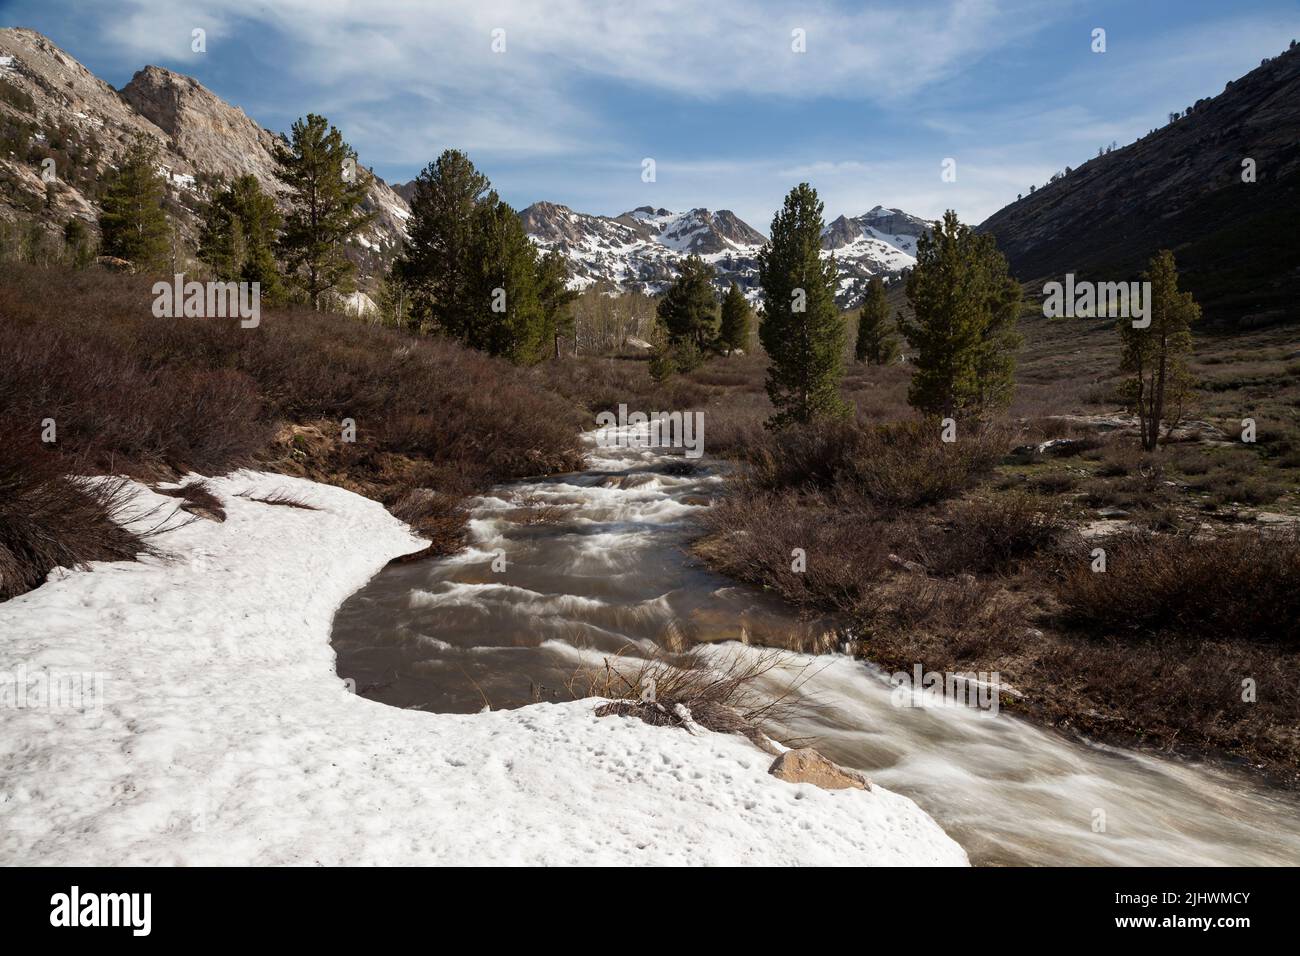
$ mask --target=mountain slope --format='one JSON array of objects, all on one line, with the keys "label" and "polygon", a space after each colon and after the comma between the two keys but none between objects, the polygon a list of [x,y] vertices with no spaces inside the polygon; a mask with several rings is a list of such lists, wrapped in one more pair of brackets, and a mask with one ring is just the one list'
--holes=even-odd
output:
[{"label": "mountain slope", "polygon": [[[278,137],[189,77],[154,65],[142,68],[120,92],[97,77],[44,36],[28,29],[0,29],[0,219],[32,219],[57,229],[73,215],[95,225],[99,183],[137,135],[159,143],[159,163],[169,179],[169,209],[184,236],[192,241],[197,229],[196,217],[214,177],[252,174],[273,195],[281,189],[274,175],[273,151]],[[355,253],[364,274],[379,270],[404,237],[403,221],[410,213],[405,201],[376,176],[364,205],[376,214],[375,224],[358,238]],[[42,160],[53,159],[58,181],[51,186],[41,179]]]},{"label": "mountain slope", "polygon": [[[1300,319],[1300,243],[1296,243],[1296,221],[1300,208],[1300,48],[1269,60],[1213,97],[1197,102],[1190,113],[1130,145],[1094,159],[991,216],[978,228],[995,236],[1019,280],[1036,282],[1069,273],[1101,280],[1135,279],[1156,249],[1173,249],[1186,287],[1195,294],[1209,320],[1245,327]],[[1255,161],[1257,182],[1242,182],[1243,159]]]}]

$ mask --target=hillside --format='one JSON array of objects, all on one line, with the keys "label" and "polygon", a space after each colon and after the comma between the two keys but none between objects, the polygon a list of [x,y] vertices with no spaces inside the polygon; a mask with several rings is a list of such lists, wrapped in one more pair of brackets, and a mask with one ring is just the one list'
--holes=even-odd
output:
[{"label": "hillside", "polygon": [[[183,237],[192,241],[197,231],[196,216],[215,176],[256,175],[263,188],[274,193],[281,189],[274,175],[273,150],[278,137],[191,78],[157,66],[144,66],[119,92],[45,37],[31,29],[0,29],[0,220],[33,219],[54,231],[75,215],[94,227],[98,216],[98,195],[105,173],[114,166],[136,135],[159,143],[159,162],[169,181],[169,209]],[[373,275],[387,262],[404,236],[403,220],[410,214],[406,202],[376,176],[364,205],[376,214],[375,223],[358,240],[353,252],[364,278]],[[40,175],[44,160],[53,160],[57,182],[47,184]]]},{"label": "hillside", "polygon": [[[1300,319],[1300,243],[1296,243],[1296,215],[1300,210],[1300,50],[1290,49],[1228,85],[1221,94],[1195,103],[1189,113],[1127,146],[1095,158],[994,214],[978,228],[995,236],[1018,278],[1031,284],[1069,272],[1101,280],[1134,279],[1154,251],[1169,247],[1176,255],[1186,285],[1202,304],[1207,320],[1242,328]],[[1243,159],[1255,160],[1256,182],[1243,182]]]}]

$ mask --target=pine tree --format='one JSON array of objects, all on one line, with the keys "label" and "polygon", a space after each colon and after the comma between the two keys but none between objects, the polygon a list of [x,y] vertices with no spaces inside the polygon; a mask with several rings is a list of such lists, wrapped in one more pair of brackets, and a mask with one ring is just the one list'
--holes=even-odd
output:
[{"label": "pine tree", "polygon": [[816,417],[843,414],[848,410],[838,393],[847,331],[833,299],[837,268],[833,258],[823,260],[820,255],[823,205],[812,187],[804,183],[791,190],[772,223],[771,238],[758,257],[765,316],[759,327],[759,337],[771,361],[767,375],[766,391],[778,412],[768,423],[770,427],[807,422]]},{"label": "pine tree", "polygon": [[537,290],[542,309],[543,332],[542,336],[543,342],[553,342],[555,359],[560,357],[560,342],[562,338],[572,338],[574,334],[574,317],[571,304],[578,298],[578,293],[568,287],[570,272],[567,258],[562,253],[553,250],[540,258],[537,264]]},{"label": "pine tree", "polygon": [[373,216],[358,209],[367,194],[371,176],[356,163],[356,154],[324,117],[309,113],[306,119],[294,122],[289,145],[279,144],[276,152],[277,176],[287,186],[290,208],[279,245],[288,276],[317,310],[325,293],[347,293],[354,289],[355,264],[346,257],[345,242],[372,221]]},{"label": "pine tree", "polygon": [[284,288],[275,258],[276,239],[282,220],[273,198],[262,190],[254,175],[239,176],[229,187],[219,187],[203,211],[198,256],[211,267],[217,278],[225,281],[259,282],[261,301],[268,304],[277,304],[284,299]]},{"label": "pine tree", "polygon": [[545,340],[548,331],[537,285],[538,264],[536,248],[528,238],[520,218],[512,207],[492,193],[475,207],[470,230],[469,261],[473,266],[468,285],[468,303],[472,307],[464,337],[466,345],[521,364],[538,360],[551,343]]},{"label": "pine tree", "polygon": [[1158,447],[1161,425],[1167,422],[1166,434],[1173,429],[1181,418],[1184,405],[1193,383],[1186,359],[1193,347],[1191,327],[1200,318],[1201,310],[1190,293],[1179,291],[1177,269],[1172,251],[1160,250],[1150,261],[1142,279],[1151,283],[1148,304],[1150,323],[1146,328],[1134,328],[1130,317],[1119,321],[1121,345],[1121,370],[1133,375],[1124,387],[1130,406],[1138,417],[1143,448],[1151,452]]},{"label": "pine tree", "polygon": [[475,209],[490,188],[489,180],[477,170],[465,154],[455,150],[446,150],[417,176],[408,227],[408,241],[393,269],[410,290],[412,319],[420,328],[437,329],[463,340],[480,304],[472,299],[469,280],[475,267],[470,254]]},{"label": "pine tree", "polygon": [[724,298],[721,309],[721,325],[719,333],[719,344],[729,357],[734,350],[743,349],[748,345],[752,318],[752,311],[747,301],[735,282],[732,282],[727,294]]},{"label": "pine tree", "polygon": [[884,365],[896,359],[899,349],[888,318],[889,309],[883,281],[880,276],[873,276],[869,282],[867,294],[859,313],[857,337],[855,344],[855,357],[856,361]]},{"label": "pine tree", "polygon": [[1007,272],[1007,264],[991,236],[976,234],[949,210],[929,235],[919,238],[916,265],[907,277],[906,294],[916,316],[910,321],[900,314],[899,324],[909,344],[916,350],[915,369],[908,395],[909,403],[924,414],[947,417],[978,416],[1009,401],[1013,389],[1014,354],[1020,343],[1015,327],[1020,305],[1020,289]]},{"label": "pine tree", "polygon": [[714,268],[697,256],[691,255],[681,263],[678,275],[658,305],[657,314],[671,346],[690,344],[700,354],[711,344],[718,328],[718,306],[713,286],[713,280],[716,274]]},{"label": "pine tree", "polygon": [[108,179],[99,217],[102,251],[106,255],[130,261],[140,271],[153,274],[165,271],[171,261],[170,229],[163,205],[166,198],[166,183],[158,168],[158,145],[139,136],[128,148],[118,168]]}]

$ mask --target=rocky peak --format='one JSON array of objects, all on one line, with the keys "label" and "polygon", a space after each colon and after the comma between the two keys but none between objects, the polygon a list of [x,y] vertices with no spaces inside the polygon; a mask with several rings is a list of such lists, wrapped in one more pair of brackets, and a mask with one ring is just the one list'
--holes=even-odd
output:
[{"label": "rocky peak", "polygon": [[121,96],[135,111],[169,135],[174,150],[201,171],[233,177],[248,174],[256,176],[265,190],[277,191],[279,187],[274,175],[273,150],[276,137],[251,119],[239,108],[226,103],[193,78],[156,66],[148,66],[136,73],[121,91]]}]

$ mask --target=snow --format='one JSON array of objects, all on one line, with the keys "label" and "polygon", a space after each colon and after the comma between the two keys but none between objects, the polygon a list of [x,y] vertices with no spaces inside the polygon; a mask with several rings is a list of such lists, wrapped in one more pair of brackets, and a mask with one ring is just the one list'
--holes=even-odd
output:
[{"label": "snow", "polygon": [[[0,684],[5,717],[0,735],[0,864],[93,865],[124,864],[966,864],[965,852],[910,800],[883,789],[830,791],[778,781],[765,772],[771,758],[740,737],[649,726],[628,717],[595,718],[592,699],[474,715],[442,715],[390,707],[353,695],[336,675],[329,635],[334,610],[391,558],[423,545],[379,504],[344,490],[285,476],[241,472],[209,482],[228,512],[225,523],[197,520],[156,537],[161,555],[55,573],[41,588],[0,605],[0,673],[103,674],[102,704],[15,707],[14,685]],[[236,496],[247,491],[262,496],[284,491],[320,510],[269,505]],[[176,500],[134,485],[137,505],[171,509]]]},{"label": "snow", "polygon": [[15,59],[12,55],[0,55],[0,73],[12,72],[14,67]]}]

